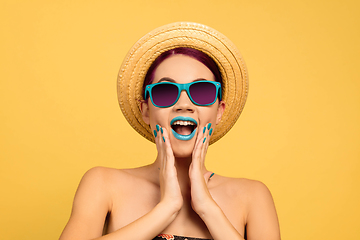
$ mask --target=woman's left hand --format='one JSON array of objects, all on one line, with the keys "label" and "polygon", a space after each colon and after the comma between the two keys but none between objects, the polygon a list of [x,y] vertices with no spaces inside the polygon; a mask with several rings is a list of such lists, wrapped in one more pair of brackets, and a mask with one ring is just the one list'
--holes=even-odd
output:
[{"label": "woman's left hand", "polygon": [[210,137],[212,133],[211,123],[208,123],[204,128],[199,131],[197,139],[192,155],[192,162],[189,169],[189,175],[191,183],[191,202],[193,210],[200,216],[212,205],[216,205],[209,191],[207,186],[208,182],[212,176],[212,172],[207,171],[205,167],[204,162],[207,151],[209,144]]},{"label": "woman's left hand", "polygon": [[209,144],[210,137],[212,133],[211,123],[208,123],[205,128],[200,131],[192,155],[192,162],[189,169],[189,174],[191,185],[191,202],[193,210],[198,214],[206,225],[213,239],[232,239],[237,240],[244,239],[238,231],[234,227],[220,208],[212,197],[208,189],[208,184],[212,177],[213,173],[206,170],[204,163],[205,158]]}]

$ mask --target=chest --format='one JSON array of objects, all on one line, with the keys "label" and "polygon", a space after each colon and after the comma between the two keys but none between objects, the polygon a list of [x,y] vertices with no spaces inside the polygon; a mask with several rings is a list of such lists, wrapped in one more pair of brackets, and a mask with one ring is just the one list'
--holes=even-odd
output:
[{"label": "chest", "polygon": [[[140,218],[152,210],[160,201],[160,190],[158,186],[150,184],[141,184],[141,186],[121,187],[113,194],[112,204],[112,208],[107,220],[107,232],[109,233],[117,230]],[[183,235],[203,236],[205,238],[212,238],[206,226],[199,216],[191,209],[191,199],[184,199],[184,203],[182,208],[173,222],[163,230],[164,233],[169,233]],[[210,192],[216,202],[229,220],[239,233],[243,234],[246,222],[246,208],[244,202],[236,196],[230,196],[225,192],[220,189],[210,189]]]}]

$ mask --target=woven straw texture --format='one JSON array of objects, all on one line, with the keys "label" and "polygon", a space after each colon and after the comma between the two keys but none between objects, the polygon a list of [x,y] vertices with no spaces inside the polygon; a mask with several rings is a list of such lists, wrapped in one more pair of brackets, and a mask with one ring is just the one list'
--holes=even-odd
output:
[{"label": "woven straw texture", "polygon": [[209,143],[214,143],[227,133],[235,123],[239,116],[245,104],[248,91],[248,75],[245,64],[240,54],[233,43],[222,34],[215,30],[202,24],[185,22],[177,22],[160,27],[150,32],[143,37],[131,48],[123,62],[118,75],[117,89],[118,93],[118,100],[122,111],[129,124],[140,134],[154,143],[154,137],[149,126],[143,121],[140,108],[140,100],[143,100],[142,93],[142,88],[145,76],[149,68],[155,59],[162,53],[168,50],[179,47],[190,47],[202,51],[214,59],[220,70],[223,79],[222,92],[223,100],[226,106],[221,122],[217,125]]}]

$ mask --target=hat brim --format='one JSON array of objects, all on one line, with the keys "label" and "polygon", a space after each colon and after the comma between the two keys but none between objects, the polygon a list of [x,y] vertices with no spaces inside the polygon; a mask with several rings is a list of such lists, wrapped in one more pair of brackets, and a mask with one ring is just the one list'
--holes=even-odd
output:
[{"label": "hat brim", "polygon": [[150,32],[143,37],[131,48],[123,62],[118,75],[117,90],[120,107],[126,119],[129,123],[137,132],[150,141],[154,142],[154,136],[149,126],[143,121],[141,111],[140,104],[143,99],[142,95],[144,79],[149,68],[156,58],[164,52],[179,47],[187,47],[196,49],[202,51],[213,59],[218,66],[222,76],[222,99],[226,105],[222,118],[211,137],[210,144],[214,143],[227,133],[236,122],[242,111],[247,98],[248,88],[248,75],[245,63],[239,52],[235,46],[227,37],[215,30],[202,24],[185,22],[176,22],[160,27]]}]

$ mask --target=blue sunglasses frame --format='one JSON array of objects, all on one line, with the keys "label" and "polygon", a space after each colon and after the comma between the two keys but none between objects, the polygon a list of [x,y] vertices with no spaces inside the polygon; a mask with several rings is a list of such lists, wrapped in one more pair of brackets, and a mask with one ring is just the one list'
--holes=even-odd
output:
[{"label": "blue sunglasses frame", "polygon": [[[200,81],[195,81],[190,83],[182,84],[170,82],[163,82],[147,85],[145,89],[145,99],[150,98],[153,105],[160,108],[164,108],[173,106],[179,99],[180,95],[183,90],[185,90],[189,98],[195,105],[202,106],[209,106],[215,103],[217,99],[218,95],[220,101],[222,97],[221,94],[221,90],[219,92],[219,89],[221,89],[221,84],[219,82],[203,80]],[[213,102],[208,104],[199,104],[194,101],[189,91],[190,86],[197,83],[201,83],[203,82],[210,83],[216,86],[216,96]],[[178,89],[178,95],[175,101],[171,105],[163,106],[156,105],[153,100],[152,95],[152,88],[158,85],[164,85],[162,84],[166,84],[175,85]]]}]

